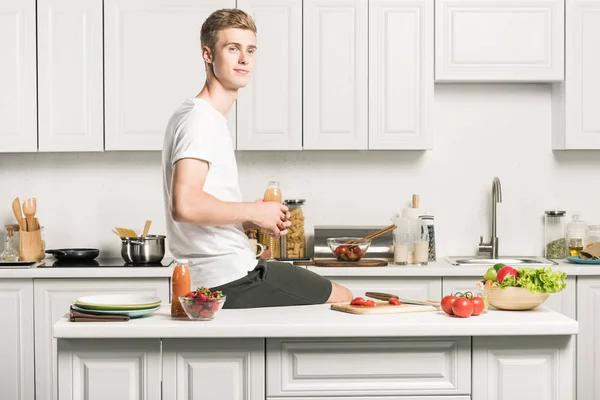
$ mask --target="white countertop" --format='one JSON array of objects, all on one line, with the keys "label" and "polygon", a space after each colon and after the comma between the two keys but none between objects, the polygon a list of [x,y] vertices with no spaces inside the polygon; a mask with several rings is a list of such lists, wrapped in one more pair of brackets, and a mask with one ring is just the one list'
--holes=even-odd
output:
[{"label": "white countertop", "polygon": [[439,311],[381,315],[356,315],[331,310],[328,304],[318,305],[226,310],[220,310],[212,321],[174,320],[170,318],[170,306],[166,305],[152,315],[124,322],[70,322],[67,314],[54,325],[54,337],[59,338],[238,338],[303,337],[359,337],[458,336],[569,335],[578,334],[578,322],[552,310],[542,307],[529,311],[500,311],[491,309],[485,314],[464,319],[451,316]]}]

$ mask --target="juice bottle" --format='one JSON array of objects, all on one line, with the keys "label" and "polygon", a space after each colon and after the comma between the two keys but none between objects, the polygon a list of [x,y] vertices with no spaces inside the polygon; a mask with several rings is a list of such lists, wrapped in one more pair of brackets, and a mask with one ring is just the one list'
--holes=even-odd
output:
[{"label": "juice bottle", "polygon": [[174,318],[188,318],[179,300],[179,296],[185,296],[190,291],[191,281],[187,260],[177,259],[175,261],[175,267],[173,271],[172,278],[171,308],[171,316]]},{"label": "juice bottle", "polygon": [[[271,252],[271,258],[279,258],[281,255],[280,240],[275,238],[271,236],[271,231],[267,230],[263,230],[260,235],[259,242],[269,248]],[[282,196],[279,185],[280,186],[278,181],[269,181],[268,186],[264,194],[263,199],[264,202],[272,201],[275,202],[282,203]]]}]

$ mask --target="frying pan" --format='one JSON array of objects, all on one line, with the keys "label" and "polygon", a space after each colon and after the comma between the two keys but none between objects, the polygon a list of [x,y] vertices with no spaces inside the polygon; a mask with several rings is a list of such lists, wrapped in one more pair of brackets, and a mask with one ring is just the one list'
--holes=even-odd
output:
[{"label": "frying pan", "polygon": [[95,259],[99,254],[99,249],[83,248],[72,248],[68,249],[62,249],[46,250],[45,252],[54,256],[57,260],[64,261],[87,261]]}]

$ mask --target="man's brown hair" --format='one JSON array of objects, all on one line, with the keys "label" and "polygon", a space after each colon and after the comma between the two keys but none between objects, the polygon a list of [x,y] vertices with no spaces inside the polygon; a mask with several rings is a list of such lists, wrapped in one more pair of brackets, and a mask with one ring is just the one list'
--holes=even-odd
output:
[{"label": "man's brown hair", "polygon": [[202,47],[207,46],[213,51],[217,40],[217,36],[219,31],[230,28],[235,28],[249,30],[256,34],[257,30],[252,17],[245,12],[239,9],[221,9],[212,13],[203,24],[201,28],[201,33],[200,37]]}]

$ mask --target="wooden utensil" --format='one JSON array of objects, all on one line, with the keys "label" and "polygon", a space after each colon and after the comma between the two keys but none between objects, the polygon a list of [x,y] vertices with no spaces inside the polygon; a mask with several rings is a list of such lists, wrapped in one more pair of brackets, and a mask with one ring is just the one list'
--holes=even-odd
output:
[{"label": "wooden utensil", "polygon": [[393,305],[383,301],[375,301],[376,305],[375,307],[354,306],[349,304],[349,302],[341,303],[333,303],[330,307],[332,310],[361,315],[373,315],[390,314],[403,313],[436,311],[436,308],[432,306],[422,305],[408,305],[410,304]]},{"label": "wooden utensil", "polygon": [[[375,238],[385,234],[397,228],[396,224],[392,224],[380,230],[366,236],[361,239],[364,240],[371,240]],[[353,244],[358,244],[358,240],[350,240],[344,243],[344,244],[348,245]]]},{"label": "wooden utensil", "polygon": [[26,219],[27,225],[27,231],[35,231],[39,229],[36,225],[35,220],[35,216],[37,208],[36,203],[36,198],[30,198],[23,202],[23,211]]},{"label": "wooden utensil", "polygon": [[18,197],[16,197],[13,201],[12,206],[14,215],[15,215],[17,222],[19,225],[20,231],[25,231],[27,230],[26,223],[23,217],[21,209],[20,201]]},{"label": "wooden utensil", "polygon": [[152,221],[151,220],[147,220],[144,227],[142,237],[147,237],[151,224]]}]

